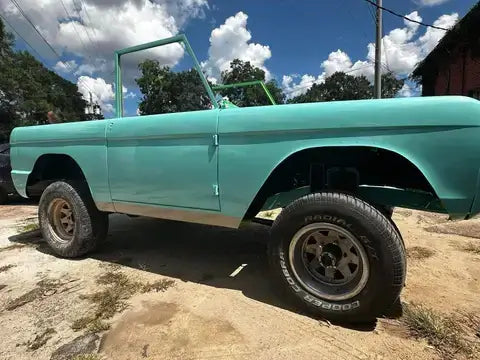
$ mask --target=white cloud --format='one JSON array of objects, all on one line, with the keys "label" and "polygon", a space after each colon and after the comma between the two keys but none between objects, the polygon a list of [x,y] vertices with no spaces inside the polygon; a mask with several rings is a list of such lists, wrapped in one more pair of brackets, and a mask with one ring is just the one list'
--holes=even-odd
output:
[{"label": "white cloud", "polygon": [[[113,106],[112,101],[114,100],[115,96],[112,84],[107,83],[103,78],[94,78],[87,76],[80,76],[78,79],[77,84],[79,91],[82,95],[83,99],[89,102],[90,96],[90,91],[92,94],[92,99],[94,103],[98,103],[101,107],[104,112],[113,112]],[[127,88],[122,88],[123,92],[127,92]]]},{"label": "white cloud", "polygon": [[[282,79],[282,86],[287,97],[287,98],[291,98],[306,93],[309,88],[315,83],[322,83],[325,77],[323,74],[317,77],[317,78],[313,76],[308,74],[304,74],[303,76],[295,75],[284,75]],[[301,78],[299,82],[294,84],[294,78]]]},{"label": "white cloud", "polygon": [[226,19],[225,23],[212,30],[210,38],[210,47],[208,51],[209,59],[201,64],[208,77],[218,80],[220,78],[221,72],[228,69],[231,61],[237,58],[244,61],[250,61],[253,65],[262,69],[266,72],[267,80],[271,77],[270,73],[263,63],[272,56],[269,46],[250,42],[252,37],[251,33],[247,28],[247,23],[248,15],[242,12],[238,12],[237,14]]},{"label": "white cloud", "polygon": [[[204,10],[209,8],[207,0],[86,0],[82,1],[64,0],[69,16],[57,0],[22,0],[20,5],[24,11],[34,22],[38,29],[53,47],[58,54],[65,56],[74,55],[82,60],[78,73],[112,78],[113,62],[113,54],[115,50],[176,35],[190,19],[204,16]],[[147,57],[154,57],[164,65],[175,65],[184,55],[184,49],[176,43],[124,57],[123,66],[124,78],[127,83],[132,82],[133,76],[137,74],[137,66],[139,61]],[[11,1],[0,1],[0,11],[4,13],[15,28],[46,57],[55,57],[26,21]],[[99,62],[106,63],[102,68],[98,66]]]},{"label": "white cloud", "polygon": [[352,63],[350,57],[344,52],[339,49],[335,52],[330,53],[327,60],[323,61],[322,65],[321,65],[324,70],[327,77],[330,76],[336,72],[343,72],[348,70],[352,67]]},{"label": "white cloud", "polygon": [[74,71],[77,69],[78,65],[75,60],[68,60],[70,61],[61,62],[63,61],[58,61],[54,66],[54,70],[60,73],[66,74]]},{"label": "white cloud", "polygon": [[413,92],[411,87],[406,82],[400,90],[399,89],[398,96],[401,97],[409,97],[413,96]]},{"label": "white cloud", "polygon": [[[404,19],[404,27],[394,29],[383,37],[382,45],[382,72],[389,70],[400,76],[407,76],[413,71],[417,64],[429,54],[445,34],[445,31],[431,28],[427,28],[421,35],[419,33],[420,25]],[[371,43],[367,45],[367,58],[353,63],[348,54],[341,50],[330,53],[327,59],[321,63],[321,67],[322,71],[318,77],[327,77],[337,71],[347,72],[352,75],[357,76],[363,75],[373,82],[374,72],[375,44]],[[284,77],[288,80],[282,84],[286,92],[290,92],[286,97],[291,97],[298,92],[293,91],[303,82],[302,92],[308,91],[308,83],[305,83],[303,76],[299,83],[294,83],[293,78],[288,76]],[[440,27],[449,28],[454,27],[459,17],[457,13],[441,15],[433,24]],[[417,11],[405,15],[411,19],[418,21],[423,21]],[[408,96],[410,88],[402,89],[404,96]],[[306,76],[316,79],[311,74]],[[310,86],[315,82],[310,81]]]},{"label": "white cloud", "polygon": [[[419,40],[424,54],[428,54],[437,44],[444,35],[445,31],[437,29],[432,28],[428,28],[423,36],[421,36]],[[433,25],[444,28],[450,28],[454,26],[457,22],[459,18],[458,13],[454,13],[450,15],[443,15],[434,22]]]},{"label": "white cloud", "polygon": [[428,6],[434,6],[442,4],[450,0],[418,0],[416,1],[419,5]]}]

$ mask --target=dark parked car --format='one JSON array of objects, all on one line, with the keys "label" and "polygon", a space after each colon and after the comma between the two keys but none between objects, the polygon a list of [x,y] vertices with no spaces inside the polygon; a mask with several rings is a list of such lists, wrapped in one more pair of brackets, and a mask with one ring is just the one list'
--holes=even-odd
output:
[{"label": "dark parked car", "polygon": [[11,177],[10,154],[10,144],[0,144],[0,204],[6,203],[8,199],[8,195],[11,194],[16,193]]},{"label": "dark parked car", "polygon": [[[17,193],[12,180],[11,175],[10,150],[10,144],[0,144],[0,205],[7,203],[10,195],[17,195]],[[34,186],[28,186],[28,193],[32,200],[37,200],[41,197],[42,189],[36,185]]]}]

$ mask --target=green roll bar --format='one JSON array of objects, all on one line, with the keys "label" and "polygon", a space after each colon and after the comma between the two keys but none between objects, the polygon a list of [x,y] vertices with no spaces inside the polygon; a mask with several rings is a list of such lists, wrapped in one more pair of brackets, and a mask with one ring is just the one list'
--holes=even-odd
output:
[{"label": "green roll bar", "polygon": [[212,88],[214,91],[226,89],[230,88],[234,88],[252,86],[259,85],[262,87],[266,94],[272,105],[276,105],[276,103],[273,97],[263,81],[259,80],[255,80],[257,81],[242,82],[231,84],[223,84],[217,85]]},{"label": "green roll bar", "polygon": [[140,51],[173,43],[183,43],[187,52],[192,58],[195,68],[207,92],[212,104],[215,108],[219,107],[212,90],[209,85],[205,76],[202,71],[199,63],[185,35],[183,33],[175,36],[143,44],[138,45],[115,51],[115,71],[116,75],[115,80],[115,92],[116,96],[115,103],[116,117],[123,117],[123,97],[122,88],[121,65],[121,56],[126,54]]}]

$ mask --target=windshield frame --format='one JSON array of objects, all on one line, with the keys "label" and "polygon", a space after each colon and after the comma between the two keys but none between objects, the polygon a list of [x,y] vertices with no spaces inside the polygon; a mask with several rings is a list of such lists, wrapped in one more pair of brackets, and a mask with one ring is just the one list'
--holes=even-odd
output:
[{"label": "windshield frame", "polygon": [[202,71],[199,63],[193,50],[184,34],[180,34],[175,36],[155,41],[134,46],[115,51],[115,105],[116,117],[119,118],[123,117],[123,100],[122,85],[121,62],[121,56],[127,54],[165,45],[175,43],[180,43],[184,45],[185,49],[192,59],[196,70],[198,74],[214,108],[218,110],[219,106],[216,100],[213,92],[205,76]]}]

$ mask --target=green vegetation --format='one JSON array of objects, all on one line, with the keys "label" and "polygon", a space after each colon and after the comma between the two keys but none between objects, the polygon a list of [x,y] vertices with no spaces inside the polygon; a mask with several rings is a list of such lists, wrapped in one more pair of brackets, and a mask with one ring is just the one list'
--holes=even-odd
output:
[{"label": "green vegetation", "polygon": [[0,252],[10,251],[11,250],[20,249],[28,246],[25,244],[20,244],[14,243],[16,244],[9,245],[5,247],[1,247],[0,250]]},{"label": "green vegetation", "polygon": [[414,246],[407,249],[407,256],[410,258],[418,260],[423,259],[429,258],[435,254],[435,251],[431,249],[419,246]]},{"label": "green vegetation", "polygon": [[34,231],[39,230],[39,224],[35,222],[36,223],[30,223],[22,225],[17,228],[17,231],[20,233],[25,233]]},{"label": "green vegetation", "polygon": [[31,341],[27,342],[27,349],[31,351],[37,350],[38,349],[46,344],[47,342],[56,332],[53,328],[48,328],[41,333],[35,336],[35,338]]},{"label": "green vegetation", "polygon": [[101,360],[102,358],[97,354],[83,354],[75,356],[72,360]]},{"label": "green vegetation", "polygon": [[[230,68],[222,72],[221,77],[221,84],[230,84],[258,80],[263,81],[277,104],[280,104],[284,102],[284,95],[281,88],[277,84],[275,80],[266,81],[265,75],[265,71],[252,65],[249,61],[243,61],[235,58],[230,64]],[[259,86],[252,86],[250,87],[225,89],[220,91],[223,96],[227,96],[231,102],[238,106],[243,107],[265,105],[269,105],[270,102],[264,90]]]},{"label": "green vegetation", "polygon": [[472,254],[480,255],[480,243],[470,242],[466,244],[461,248],[464,250],[464,251],[474,253]]},{"label": "green vegetation", "polygon": [[[289,100],[289,103],[324,102],[327,101],[352,100],[369,99],[373,98],[373,86],[365,76],[354,76],[341,72],[337,72],[326,78],[324,83],[318,84],[313,84],[311,88],[304,94],[300,95]],[[393,73],[382,74],[382,98],[393,98],[404,85],[404,80],[400,80],[396,79]]]},{"label": "green vegetation", "polygon": [[73,330],[77,330],[86,329],[91,332],[100,332],[108,329],[110,325],[103,321],[109,319],[119,312],[123,311],[127,306],[127,300],[136,293],[140,292],[142,293],[154,291],[164,291],[176,283],[172,280],[164,279],[151,283],[143,283],[131,280],[128,276],[123,273],[115,271],[108,271],[97,278],[96,282],[100,285],[105,285],[104,289],[98,291],[90,295],[84,297],[94,304],[95,308],[93,314],[78,319],[73,322],[71,326]]},{"label": "green vegetation", "polygon": [[473,338],[472,329],[466,325],[466,323],[462,318],[450,316],[446,316],[428,308],[418,305],[403,305],[404,314],[401,320],[407,327],[413,336],[426,339],[428,343],[436,349],[444,358],[449,359],[453,358],[455,354],[461,353],[467,356],[475,353],[479,343]]},{"label": "green vegetation", "polygon": [[30,125],[46,123],[48,111],[54,111],[59,121],[72,121],[87,120],[84,111],[86,104],[78,90],[76,85],[64,79],[48,69],[39,61],[27,52],[14,50],[14,36],[6,31],[3,23],[0,19],[0,138],[0,142],[8,140],[10,132],[13,127],[21,125]]}]

